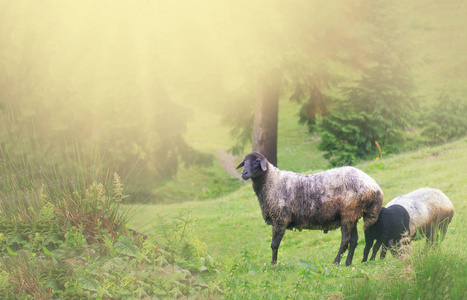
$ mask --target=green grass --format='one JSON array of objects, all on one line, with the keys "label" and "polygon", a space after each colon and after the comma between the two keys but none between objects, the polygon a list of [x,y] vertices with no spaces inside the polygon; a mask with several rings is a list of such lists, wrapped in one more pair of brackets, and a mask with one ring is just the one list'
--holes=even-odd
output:
[{"label": "green grass", "polygon": [[311,170],[317,170],[326,168],[327,160],[323,159],[322,152],[317,149],[320,138],[315,134],[311,135],[306,125],[298,123],[298,115],[301,105],[287,101],[281,101],[279,108],[278,141],[278,166],[279,168],[296,172],[307,172]]},{"label": "green grass", "polygon": [[[215,198],[229,193],[237,189],[241,186],[241,182],[225,171],[219,162],[217,151],[220,149],[225,150],[230,147],[231,138],[228,133],[228,128],[221,125],[221,117],[202,108],[192,106],[193,114],[193,118],[188,122],[185,137],[186,141],[197,150],[212,155],[214,163],[210,166],[190,167],[181,166],[178,171],[176,176],[152,192],[160,197],[156,200],[163,203],[172,202],[190,201],[196,199]],[[148,201],[153,201],[153,199],[148,199]]]},{"label": "green grass", "polygon": [[181,168],[176,177],[166,183],[162,186],[154,190],[154,195],[146,197],[146,201],[154,203],[170,203],[215,198],[233,192],[243,185],[241,181],[228,173],[224,170],[217,159],[215,159],[212,166],[208,167],[199,167]]},{"label": "green grass", "polygon": [[[412,264],[408,267],[407,263],[388,255],[384,261],[378,260],[360,265],[364,243],[362,221],[359,225],[359,242],[352,267],[336,266],[331,264],[337,252],[340,239],[340,231],[336,230],[325,234],[319,231],[288,231],[280,245],[278,266],[270,266],[271,252],[271,227],[266,225],[262,219],[260,209],[251,186],[246,186],[233,193],[219,199],[204,201],[196,201],[179,204],[143,206],[137,218],[131,220],[131,226],[149,234],[157,230],[151,224],[156,213],[169,216],[181,209],[190,211],[191,228],[198,238],[207,244],[208,249],[215,259],[223,264],[223,271],[219,276],[224,280],[226,295],[233,298],[285,298],[289,296],[293,298],[326,297],[339,296],[357,293],[348,286],[358,286],[359,282],[366,282],[365,286],[376,288],[383,286],[389,290],[394,285],[400,284],[399,289],[406,288],[400,275],[404,268],[409,268],[413,274],[421,274],[426,271],[423,265],[433,265],[429,263]],[[441,189],[453,202],[456,212],[445,239],[440,248],[441,254],[433,257],[436,265],[443,257],[449,257],[446,273],[456,275],[455,282],[466,282],[465,262],[467,238],[465,216],[467,209],[464,202],[467,178],[467,137],[455,142],[386,158],[382,161],[368,161],[357,166],[374,178],[381,186],[385,195],[384,204],[396,196],[404,194],[420,187],[428,186]],[[461,285],[456,284],[446,275],[446,283],[450,286],[449,295],[465,296]],[[415,248],[413,257],[422,260],[431,256],[423,256],[424,241],[413,242]],[[411,296],[423,290],[422,286],[430,284],[428,276],[425,281],[418,275],[421,281],[411,286]],[[302,156],[303,161],[308,158]]]}]

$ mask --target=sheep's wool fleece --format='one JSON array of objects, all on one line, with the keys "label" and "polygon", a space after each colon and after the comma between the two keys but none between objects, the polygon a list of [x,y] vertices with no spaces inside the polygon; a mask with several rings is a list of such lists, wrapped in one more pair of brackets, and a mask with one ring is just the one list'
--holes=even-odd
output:
[{"label": "sheep's wool fleece", "polygon": [[426,188],[421,188],[402,196],[397,197],[390,201],[386,206],[387,207],[397,204],[402,206],[406,209],[410,216],[410,223],[409,227],[411,235],[414,235],[417,229],[423,229],[427,226],[443,220],[447,218],[452,218],[454,212],[454,208],[448,197],[438,189],[429,188],[425,187]]},{"label": "sheep's wool fleece", "polygon": [[[272,219],[281,219],[292,223],[294,228],[301,229],[334,229],[342,226],[341,221],[348,222],[356,222],[366,211],[373,201],[375,195],[382,194],[380,187],[373,179],[361,170],[351,167],[343,167],[308,175],[280,170],[268,163],[268,173],[263,196],[259,198],[264,218],[267,222]],[[365,226],[370,226],[377,220],[377,215],[368,217],[365,221]]]}]

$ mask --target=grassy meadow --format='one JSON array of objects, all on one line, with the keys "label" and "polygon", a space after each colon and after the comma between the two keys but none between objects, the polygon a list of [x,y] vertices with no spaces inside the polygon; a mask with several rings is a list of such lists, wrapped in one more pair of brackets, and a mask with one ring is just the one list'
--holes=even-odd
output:
[{"label": "grassy meadow", "polygon": [[[98,156],[94,162],[85,162],[77,147],[62,157],[55,157],[57,168],[53,174],[39,169],[44,161],[32,161],[22,152],[38,150],[26,147],[23,141],[10,136],[19,152],[6,150],[1,166],[0,239],[0,299],[32,298],[41,299],[59,298],[130,299],[136,298],[241,299],[363,299],[391,298],[398,299],[465,299],[467,237],[465,217],[467,210],[464,200],[467,178],[467,137],[435,147],[421,147],[417,150],[363,162],[356,166],[371,175],[382,186],[386,203],[394,197],[424,186],[441,189],[453,202],[456,212],[443,243],[437,248],[426,248],[424,241],[414,241],[398,259],[389,255],[384,259],[361,264],[364,241],[361,221],[358,227],[360,238],[352,266],[332,265],[340,243],[340,230],[325,234],[321,231],[288,231],[281,242],[278,265],[271,265],[271,227],[264,223],[256,198],[249,182],[245,183],[227,173],[219,163],[200,171],[193,168],[181,169],[176,179],[166,185],[167,190],[187,191],[187,199],[168,204],[123,204],[130,191],[125,191],[126,184],[111,167],[100,165]],[[282,101],[279,131],[279,168],[310,174],[327,168],[326,163],[316,148],[319,141],[296,121],[297,104]],[[213,154],[228,139],[220,126],[211,132],[204,130],[205,142],[215,141],[214,135],[219,134],[218,144],[199,143]],[[195,185],[206,186],[205,177],[210,179],[208,188],[219,185],[220,190],[197,200],[189,192]],[[189,133],[193,139],[204,134],[202,127],[195,119]],[[241,156],[230,161],[236,166]],[[77,168],[77,166],[94,166],[90,168]],[[221,189],[230,185],[231,190]]]},{"label": "grassy meadow", "polygon": [[[293,299],[354,297],[372,299],[376,297],[439,299],[443,298],[460,299],[465,297],[464,287],[467,282],[466,263],[466,253],[467,235],[465,217],[467,209],[464,199],[467,179],[467,138],[437,147],[423,149],[356,165],[375,179],[383,189],[385,199],[384,204],[395,197],[425,186],[441,189],[453,202],[456,212],[445,239],[437,250],[427,250],[424,241],[413,241],[409,259],[403,260],[388,255],[385,260],[376,260],[361,264],[364,242],[362,222],[359,223],[359,241],[352,267],[331,264],[340,244],[340,231],[336,230],[325,234],[319,231],[287,231],[280,246],[278,264],[271,267],[271,227],[264,223],[256,198],[250,184],[231,194],[217,199],[166,205],[145,205],[139,208],[138,217],[130,220],[130,227],[152,235],[159,230],[152,222],[161,215],[168,219],[182,209],[190,220],[190,230],[207,245],[208,252],[223,266],[219,276],[225,286],[225,297],[233,299]],[[295,165],[306,164],[309,157],[296,155]]]}]

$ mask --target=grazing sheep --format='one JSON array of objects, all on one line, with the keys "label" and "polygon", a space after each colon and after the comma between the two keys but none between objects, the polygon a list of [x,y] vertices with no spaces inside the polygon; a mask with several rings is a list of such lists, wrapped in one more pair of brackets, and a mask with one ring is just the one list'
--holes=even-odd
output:
[{"label": "grazing sheep", "polygon": [[[383,245],[380,256],[381,260],[385,257],[387,248],[389,248],[391,239],[394,244],[399,243],[404,232],[408,231],[409,225],[410,217],[406,209],[400,205],[393,205],[389,207],[383,207],[380,212],[378,219],[374,224],[365,230],[365,245],[364,254],[362,262],[366,262],[371,248],[375,239],[377,240],[373,248],[373,252],[370,260],[374,260],[379,249]],[[395,256],[395,251],[391,251]]]},{"label": "grazing sheep", "polygon": [[286,229],[315,229],[327,231],[341,227],[342,234],[340,247],[334,263],[338,264],[344,252],[349,248],[346,265],[351,264],[358,239],[358,233],[356,225],[359,218],[364,217],[364,230],[376,222],[383,200],[383,194],[377,183],[369,176],[360,170],[352,167],[343,167],[309,175],[304,175],[278,169],[268,162],[264,156],[257,152],[252,152],[246,156],[237,168],[243,167],[242,178],[246,180],[251,178],[265,222],[273,227],[272,244],[272,264],[277,263],[277,255],[279,246]]},{"label": "grazing sheep", "polygon": [[427,243],[433,243],[433,241],[438,239],[440,231],[441,233],[441,240],[444,239],[448,226],[454,214],[454,208],[451,202],[447,196],[439,190],[426,187],[418,189],[407,194],[393,199],[386,206],[388,208],[396,204],[404,207],[407,211],[410,217],[409,228],[409,236],[414,237],[418,231],[418,233],[425,236],[427,240]]}]

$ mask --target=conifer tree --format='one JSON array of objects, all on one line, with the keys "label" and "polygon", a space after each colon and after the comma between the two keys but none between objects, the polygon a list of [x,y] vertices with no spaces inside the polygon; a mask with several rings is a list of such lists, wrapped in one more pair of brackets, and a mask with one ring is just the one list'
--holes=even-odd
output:
[{"label": "conifer tree", "polygon": [[369,29],[363,41],[367,41],[365,56],[367,60],[360,78],[352,85],[342,89],[343,99],[335,100],[333,107],[328,114],[322,117],[319,125],[322,141],[319,148],[325,152],[324,157],[328,159],[333,166],[354,164],[358,159],[365,158],[376,152],[375,140],[380,143],[386,152],[394,151],[398,143],[404,138],[405,128],[409,123],[411,114],[416,105],[415,99],[412,95],[413,85],[410,75],[409,56],[403,45],[404,41],[401,37],[399,27],[399,21],[393,4],[386,1],[372,1],[367,7],[365,14],[366,24]]}]

